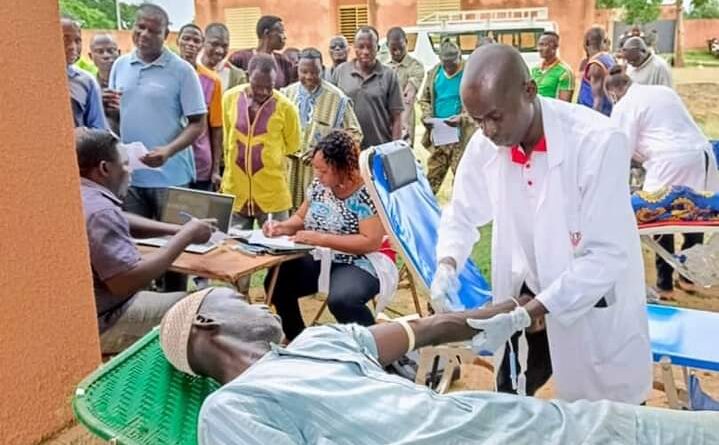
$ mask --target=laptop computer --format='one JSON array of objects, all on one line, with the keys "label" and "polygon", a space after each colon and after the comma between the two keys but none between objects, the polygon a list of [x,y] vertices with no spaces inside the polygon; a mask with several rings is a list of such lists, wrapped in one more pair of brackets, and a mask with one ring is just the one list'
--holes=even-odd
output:
[{"label": "laptop computer", "polygon": [[[217,227],[222,233],[227,233],[230,227],[235,197],[230,195],[178,187],[169,187],[167,199],[161,215],[161,221],[176,224],[184,224],[187,220],[186,213],[200,219],[213,218],[217,220]],[[185,248],[185,252],[203,254],[215,248],[219,243],[211,240],[203,244],[190,244]],[[154,238],[134,239],[137,244],[147,245],[157,247],[163,247],[171,237],[167,236]]]}]

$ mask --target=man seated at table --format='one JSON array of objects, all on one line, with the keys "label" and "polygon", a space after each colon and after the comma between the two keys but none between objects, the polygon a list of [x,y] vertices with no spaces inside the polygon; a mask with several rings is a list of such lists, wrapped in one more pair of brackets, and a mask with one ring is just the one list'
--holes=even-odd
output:
[{"label": "man seated at table", "polygon": [[670,411],[603,401],[548,401],[502,393],[470,391],[441,395],[398,376],[385,373],[383,366],[393,362],[410,350],[436,344],[466,340],[485,333],[470,328],[476,321],[514,310],[514,302],[466,312],[447,313],[405,322],[391,322],[365,327],[357,325],[336,325],[308,328],[287,347],[279,346],[283,336],[280,320],[266,306],[250,306],[230,288],[211,288],[189,296],[168,311],[160,326],[160,343],[169,362],[183,372],[212,377],[224,385],[205,400],[199,416],[198,441],[200,445],[249,444],[299,444],[498,443],[591,444],[712,443],[719,441],[719,413]]},{"label": "man seated at table", "polygon": [[[206,242],[210,238],[212,229],[207,221],[193,219],[182,226],[154,221],[121,211],[122,200],[128,189],[129,175],[127,154],[119,148],[118,139],[108,131],[79,128],[75,131],[77,159],[81,176],[81,190],[89,248],[102,350],[103,354],[112,354],[120,352],[158,324],[166,311],[187,294],[183,292],[161,293],[146,291],[153,280],[164,273],[189,244]],[[164,235],[173,235],[168,244],[151,255],[141,256],[131,237],[152,237]]]}]

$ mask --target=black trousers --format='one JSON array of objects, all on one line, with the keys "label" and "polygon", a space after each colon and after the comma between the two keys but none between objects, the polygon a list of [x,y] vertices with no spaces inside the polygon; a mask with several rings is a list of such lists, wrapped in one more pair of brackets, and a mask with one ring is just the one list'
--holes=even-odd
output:
[{"label": "black trousers", "polygon": [[[528,354],[526,378],[526,391],[527,395],[531,396],[548,381],[552,374],[552,367],[546,329],[538,332],[526,334],[528,346]],[[510,373],[510,352],[509,347],[505,347],[505,353],[501,365],[497,374],[497,387],[499,392],[510,393],[517,393],[512,388]],[[516,333],[511,340],[515,351],[518,351],[518,340],[521,333]],[[518,376],[522,371],[518,361],[518,354],[516,354],[515,361]]]},{"label": "black trousers", "polygon": [[[329,293],[327,303],[330,311],[339,323],[355,323],[365,326],[374,325],[374,316],[366,304],[371,299],[379,293],[379,280],[364,270],[356,266],[347,264],[333,263],[331,268]],[[281,264],[278,277],[272,299],[278,314],[282,318],[283,330],[288,340],[292,340],[301,333],[305,326],[299,306],[299,298],[315,294],[318,290],[318,279],[320,272],[320,262],[313,259],[310,255],[306,256]],[[265,283],[265,289],[269,287],[269,273]]]},{"label": "black trousers", "polygon": [[[661,291],[669,291],[673,290],[673,267],[668,263],[663,260],[660,256],[655,255],[655,264],[657,275],[656,286]],[[688,234],[684,234],[684,241],[682,245],[682,250],[687,249],[697,244],[702,244],[704,238],[702,233],[692,233]],[[661,246],[671,253],[675,252],[674,243],[674,235],[661,235],[655,238]]]},{"label": "black trousers", "polygon": [[[528,396],[531,396],[548,381],[552,374],[552,366],[547,334],[546,329],[537,332],[526,334],[528,349],[526,380],[526,392]],[[510,368],[510,348],[506,346],[503,359],[497,374],[497,387],[499,392],[510,393],[517,393],[512,387]],[[519,363],[518,341],[521,334],[519,332],[512,336],[511,340],[515,353],[515,362],[517,373],[517,377],[523,371]],[[535,296],[525,283],[522,286],[520,293],[523,295],[528,295]]]}]

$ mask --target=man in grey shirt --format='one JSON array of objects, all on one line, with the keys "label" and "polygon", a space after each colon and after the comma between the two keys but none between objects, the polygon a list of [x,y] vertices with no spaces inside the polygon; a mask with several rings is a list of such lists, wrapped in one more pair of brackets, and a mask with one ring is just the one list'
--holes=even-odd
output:
[{"label": "man in grey shirt", "polygon": [[378,33],[373,27],[364,26],[359,28],[356,34],[354,43],[355,59],[344,63],[335,69],[332,82],[347,94],[352,100],[354,104],[354,110],[360,124],[364,137],[361,145],[362,149],[400,139],[402,135],[401,115],[404,109],[403,96],[396,73],[389,67],[384,65],[377,59],[378,41]]},{"label": "man in grey shirt", "polygon": [[[143,291],[156,278],[165,272],[188,244],[206,242],[211,234],[211,227],[204,221],[193,219],[182,226],[159,222],[121,211],[122,198],[126,195],[129,181],[128,161],[127,154],[118,147],[118,139],[108,131],[79,128],[76,132],[76,150],[81,179],[81,191],[93,278],[102,352],[108,354],[120,352],[158,324],[166,311],[187,294],[183,292],[163,293]],[[150,255],[142,257],[131,237],[153,237],[171,235],[170,241],[162,248]]]},{"label": "man in grey shirt", "polygon": [[672,80],[671,71],[668,63],[651,51],[641,37],[631,37],[625,41],[622,47],[622,52],[624,59],[628,62],[627,73],[634,82],[645,85],[662,85],[672,88]]}]

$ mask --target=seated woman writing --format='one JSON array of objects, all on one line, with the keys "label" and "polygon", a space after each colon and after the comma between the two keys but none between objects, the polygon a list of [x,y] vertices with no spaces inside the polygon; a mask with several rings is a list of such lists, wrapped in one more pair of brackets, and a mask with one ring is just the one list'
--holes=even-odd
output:
[{"label": "seated woman writing", "polygon": [[[312,153],[312,162],[315,178],[307,189],[305,201],[291,218],[282,222],[268,222],[262,227],[266,236],[292,235],[296,242],[331,249],[332,253],[328,298],[328,307],[339,323],[356,323],[366,326],[374,324],[374,316],[365,304],[380,292],[379,265],[386,266],[387,261],[381,261],[383,254],[378,253],[384,237],[384,231],[374,206],[359,174],[359,146],[349,133],[336,129],[319,141]],[[294,339],[305,327],[300,311],[298,299],[318,292],[318,280],[321,270],[321,262],[308,255],[282,264],[273,295],[273,302],[282,320],[284,332],[289,340]]]}]

